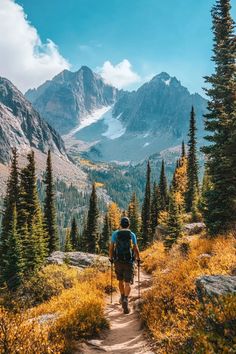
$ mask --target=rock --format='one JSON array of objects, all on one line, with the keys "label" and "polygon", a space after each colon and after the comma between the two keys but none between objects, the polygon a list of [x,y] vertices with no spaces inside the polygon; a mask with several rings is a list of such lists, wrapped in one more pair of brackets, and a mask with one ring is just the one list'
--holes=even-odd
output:
[{"label": "rock", "polygon": [[191,235],[198,234],[202,232],[206,227],[206,225],[205,224],[201,222],[196,222],[198,223],[193,223],[185,224],[183,230],[186,234]]},{"label": "rock", "polygon": [[196,258],[201,259],[208,259],[212,257],[212,255],[207,253],[205,254],[201,254]]},{"label": "rock", "polygon": [[196,284],[198,296],[200,301],[203,302],[205,298],[212,299],[215,297],[218,297],[224,295],[232,294],[236,294],[236,276],[216,275],[218,276],[204,276],[200,277],[196,280]]},{"label": "rock", "polygon": [[133,307],[134,311],[140,312],[144,303],[144,299],[140,298],[136,300],[133,302]]},{"label": "rock", "polygon": [[104,264],[104,265],[108,263],[108,259],[107,257],[93,254],[81,252],[65,252],[57,251],[52,253],[50,257],[47,258],[47,263],[50,264],[56,264],[60,265],[64,264],[68,264],[72,266],[75,266],[83,268],[93,266],[97,264]]}]

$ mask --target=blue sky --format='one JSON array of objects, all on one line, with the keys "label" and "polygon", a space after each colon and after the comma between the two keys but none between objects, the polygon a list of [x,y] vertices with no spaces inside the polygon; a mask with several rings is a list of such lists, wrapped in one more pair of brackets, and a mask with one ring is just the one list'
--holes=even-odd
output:
[{"label": "blue sky", "polygon": [[[114,66],[126,59],[128,60],[139,79],[130,84],[127,88],[134,88],[161,71],[166,71],[170,74],[176,76],[192,92],[202,92],[202,87],[204,83],[203,76],[212,72],[213,66],[210,60],[212,45],[211,22],[210,10],[215,0],[167,0],[163,1],[157,0],[42,0],[38,1],[26,0],[18,0],[15,2],[22,6],[27,17],[31,24],[36,28],[43,43],[48,39],[52,40],[58,47],[60,53],[70,64],[70,69],[75,71],[82,65],[87,65],[96,71],[108,60]],[[236,5],[232,12],[234,19],[236,14]]]}]

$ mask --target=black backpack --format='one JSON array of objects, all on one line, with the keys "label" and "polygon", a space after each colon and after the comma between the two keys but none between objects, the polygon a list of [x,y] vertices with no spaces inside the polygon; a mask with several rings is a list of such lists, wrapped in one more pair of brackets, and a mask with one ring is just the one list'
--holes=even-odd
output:
[{"label": "black backpack", "polygon": [[134,259],[134,256],[132,244],[132,240],[131,231],[129,230],[122,230],[117,232],[117,236],[115,250],[115,260],[122,263],[132,263]]}]

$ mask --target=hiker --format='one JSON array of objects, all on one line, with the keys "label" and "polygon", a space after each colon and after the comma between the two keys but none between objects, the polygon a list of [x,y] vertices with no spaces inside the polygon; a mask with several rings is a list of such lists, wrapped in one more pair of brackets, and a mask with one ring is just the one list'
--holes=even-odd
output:
[{"label": "hiker", "polygon": [[130,223],[129,218],[122,216],[120,224],[120,229],[116,231],[112,234],[111,242],[109,250],[109,259],[111,264],[115,263],[115,271],[117,279],[119,282],[119,288],[121,296],[119,301],[123,308],[125,314],[128,314],[130,312],[128,304],[128,299],[131,289],[131,284],[133,284],[134,272],[134,261],[136,260],[139,267],[140,265],[139,247],[138,248],[136,235],[129,229]]}]

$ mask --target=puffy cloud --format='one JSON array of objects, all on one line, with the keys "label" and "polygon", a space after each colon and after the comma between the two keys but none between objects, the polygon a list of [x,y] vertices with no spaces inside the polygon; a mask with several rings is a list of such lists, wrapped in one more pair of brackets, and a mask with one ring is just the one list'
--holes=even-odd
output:
[{"label": "puffy cloud", "polygon": [[130,85],[141,81],[141,79],[139,75],[133,71],[131,63],[126,59],[125,59],[116,65],[111,65],[113,64],[109,61],[104,62],[103,66],[99,70],[100,75],[102,76],[105,81],[106,82],[118,88],[122,88],[126,87]]},{"label": "puffy cloud", "polygon": [[24,92],[29,88],[37,87],[46,80],[51,78],[64,69],[69,68],[69,63],[59,52],[58,47],[49,38],[46,43],[42,43],[36,29],[29,23],[22,7],[14,2],[13,0],[0,0],[0,76],[3,76],[11,80],[18,88]]}]

